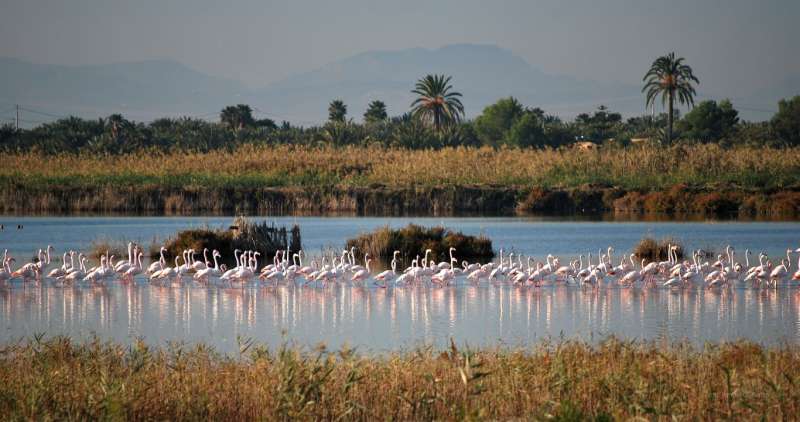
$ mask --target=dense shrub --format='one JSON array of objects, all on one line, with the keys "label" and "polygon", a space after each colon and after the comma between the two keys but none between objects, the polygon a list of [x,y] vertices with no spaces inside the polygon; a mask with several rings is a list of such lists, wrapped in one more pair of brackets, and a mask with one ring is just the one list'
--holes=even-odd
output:
[{"label": "dense shrub", "polygon": [[370,233],[365,233],[347,241],[346,245],[348,249],[355,247],[359,254],[367,253],[371,256],[385,261],[391,258],[395,250],[399,250],[406,263],[418,255],[424,255],[426,249],[431,249],[432,253],[431,258],[441,262],[449,260],[449,248],[456,248],[454,256],[458,261],[465,260],[489,260],[494,257],[491,240],[484,236],[471,236],[458,232],[454,232],[442,227],[436,227],[426,228],[418,225],[411,224],[398,230],[387,227],[379,228]]},{"label": "dense shrub", "polygon": [[664,261],[668,260],[668,252],[670,247],[676,247],[675,251],[678,259],[682,259],[684,255],[683,247],[678,240],[671,238],[666,238],[659,241],[649,237],[644,237],[638,244],[634,246],[633,252],[638,259],[644,259],[648,262],[659,261]]}]

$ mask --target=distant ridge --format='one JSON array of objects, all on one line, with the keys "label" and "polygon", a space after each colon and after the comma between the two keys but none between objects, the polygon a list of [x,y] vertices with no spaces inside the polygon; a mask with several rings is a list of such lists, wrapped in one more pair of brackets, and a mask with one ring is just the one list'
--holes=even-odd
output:
[{"label": "distant ridge", "polygon": [[[328,102],[339,97],[348,105],[348,116],[359,122],[369,101],[379,99],[386,103],[390,116],[407,112],[413,97],[410,92],[416,80],[428,73],[443,73],[452,76],[455,89],[461,93],[468,117],[476,116],[485,106],[504,96],[515,96],[525,105],[541,107],[550,113],[569,119],[582,112],[590,113],[602,104],[627,115],[637,115],[644,112],[644,101],[638,84],[624,84],[585,80],[543,72],[509,50],[494,45],[454,44],[435,49],[413,48],[390,51],[370,51],[353,55],[309,71],[296,74],[258,89],[250,89],[240,82],[208,75],[172,60],[155,60],[84,66],[69,66],[31,63],[11,58],[0,58],[0,114],[0,120],[12,117],[7,110],[17,103],[39,108],[53,115],[25,116],[33,123],[50,120],[55,116],[68,115],[94,117],[120,113],[134,120],[147,121],[160,117],[186,115],[213,119],[223,106],[238,103],[249,103],[270,118],[305,125],[320,123],[326,119]],[[800,76],[761,89],[744,99],[734,98],[734,106],[742,103],[741,115],[751,119],[761,120],[771,118],[769,110],[777,109],[777,99],[800,93]]]},{"label": "distant ridge", "polygon": [[69,66],[31,63],[11,58],[0,58],[0,110],[8,105],[18,103],[41,108],[55,114],[72,114],[86,117],[103,116],[114,113],[120,113],[139,120],[149,120],[168,114],[202,113],[221,109],[220,104],[231,103],[242,97],[246,90],[241,83],[203,74],[175,61],[163,60],[152,60],[137,62],[125,62],[105,65]]},{"label": "distant ridge", "polygon": [[443,73],[452,76],[455,89],[463,94],[467,116],[473,116],[501,97],[513,95],[527,105],[542,107],[551,112],[570,117],[580,112],[589,112],[603,103],[617,110],[640,113],[643,109],[639,87],[580,80],[574,78],[547,74],[533,67],[524,60],[510,51],[493,45],[455,44],[436,49],[415,48],[392,51],[374,51],[362,53],[331,63],[312,71],[295,75],[256,91],[253,99],[291,116],[303,116],[310,120],[324,120],[328,102],[333,98],[340,98],[344,100],[352,117],[359,119],[369,101],[378,98],[387,104],[390,114],[396,115],[406,111],[413,98],[410,92],[416,80],[427,73]]}]

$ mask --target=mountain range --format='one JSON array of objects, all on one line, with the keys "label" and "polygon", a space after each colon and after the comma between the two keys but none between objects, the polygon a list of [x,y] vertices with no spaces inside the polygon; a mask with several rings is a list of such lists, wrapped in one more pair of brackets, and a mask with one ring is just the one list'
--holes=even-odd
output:
[{"label": "mountain range", "polygon": [[[570,118],[581,112],[590,112],[601,104],[624,114],[641,114],[644,110],[640,85],[586,80],[543,72],[510,51],[493,45],[457,44],[434,49],[416,48],[391,51],[369,51],[327,64],[317,69],[299,73],[261,88],[250,88],[240,82],[205,74],[175,61],[154,60],[103,65],[71,66],[32,63],[12,58],[0,58],[0,113],[0,119],[13,118],[8,109],[16,104],[24,104],[23,120],[31,124],[67,115],[94,117],[120,113],[131,119],[145,121],[164,116],[191,116],[213,119],[223,106],[239,103],[250,104],[260,113],[277,121],[288,120],[296,124],[311,125],[327,119],[327,106],[332,99],[342,99],[348,106],[348,115],[359,121],[369,101],[379,99],[386,103],[390,115],[398,115],[407,111],[413,98],[411,91],[416,80],[428,73],[443,73],[452,76],[453,88],[462,93],[467,116],[476,116],[485,106],[504,96],[514,96],[524,104],[543,108],[550,113]],[[773,104],[778,98],[800,93],[800,78],[790,78],[786,81],[746,98],[750,103]],[[761,114],[750,118],[769,118]]]}]

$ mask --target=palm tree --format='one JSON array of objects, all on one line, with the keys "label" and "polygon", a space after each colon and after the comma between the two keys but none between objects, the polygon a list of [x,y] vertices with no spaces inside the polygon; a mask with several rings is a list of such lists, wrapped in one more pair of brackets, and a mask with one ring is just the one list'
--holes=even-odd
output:
[{"label": "palm tree", "polygon": [[412,114],[427,123],[432,123],[436,131],[440,132],[443,127],[460,121],[464,113],[464,108],[459,98],[463,94],[456,92],[451,92],[452,85],[450,85],[451,77],[443,75],[428,75],[417,81],[415,88],[411,92],[420,96],[411,104],[412,110]]},{"label": "palm tree", "polygon": [[237,131],[245,127],[254,125],[254,119],[252,115],[252,110],[250,106],[245,104],[240,104],[233,106],[228,106],[223,109],[220,114],[220,121],[235,131]]},{"label": "palm tree", "polygon": [[329,115],[329,120],[332,122],[345,122],[346,119],[347,107],[343,101],[339,99],[336,99],[331,102],[328,109]]},{"label": "palm tree", "polygon": [[368,108],[364,114],[364,119],[365,123],[375,123],[385,121],[387,118],[387,112],[385,103],[378,100],[376,100],[369,103]]},{"label": "palm tree", "polygon": [[646,83],[641,91],[646,93],[646,107],[653,105],[657,97],[661,94],[662,105],[668,103],[667,144],[671,143],[674,112],[674,103],[676,96],[680,104],[687,104],[693,107],[695,91],[692,82],[699,84],[698,78],[694,76],[692,68],[683,63],[685,59],[681,57],[676,58],[674,52],[658,58],[654,61],[642,80]]}]

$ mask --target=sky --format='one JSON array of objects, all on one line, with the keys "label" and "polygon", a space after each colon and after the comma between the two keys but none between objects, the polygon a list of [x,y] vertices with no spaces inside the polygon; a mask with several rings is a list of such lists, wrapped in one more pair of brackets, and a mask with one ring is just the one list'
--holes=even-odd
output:
[{"label": "sky", "polygon": [[673,50],[685,58],[701,79],[700,91],[710,95],[745,96],[777,82],[800,75],[800,37],[794,27],[800,17],[799,0],[607,0],[499,1],[471,0],[406,0],[402,1],[358,0],[315,1],[231,0],[7,0],[0,4],[0,55],[41,63],[80,65],[151,59],[173,59],[209,74],[241,81],[255,88],[281,79],[363,51],[425,47],[434,48],[453,43],[495,44],[512,51],[545,72],[603,81],[638,83],[654,57]]}]

